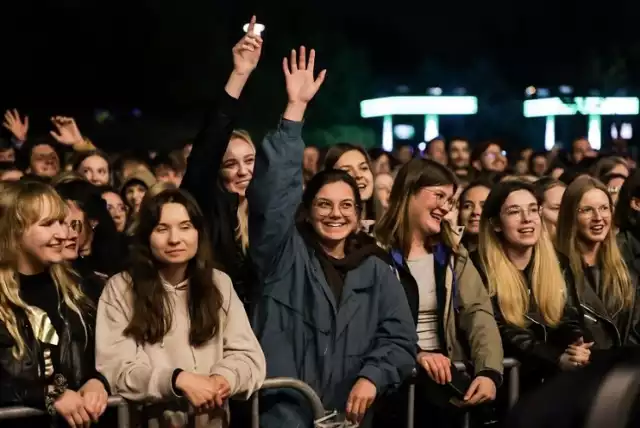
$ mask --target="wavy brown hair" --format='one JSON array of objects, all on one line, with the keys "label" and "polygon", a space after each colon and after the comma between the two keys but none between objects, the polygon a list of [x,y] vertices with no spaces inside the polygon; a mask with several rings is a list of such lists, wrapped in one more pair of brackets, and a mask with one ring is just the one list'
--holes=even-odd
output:
[{"label": "wavy brown hair", "polygon": [[186,274],[188,280],[188,310],[190,322],[189,341],[192,346],[201,346],[214,337],[220,329],[220,321],[219,312],[222,307],[223,297],[213,279],[214,261],[203,215],[195,200],[185,190],[175,189],[168,189],[143,202],[139,212],[139,222],[132,238],[131,257],[131,264],[128,270],[133,294],[133,315],[129,324],[123,333],[141,343],[159,343],[171,329],[173,321],[173,313],[167,291],[161,281],[159,270],[163,267],[152,255],[150,247],[150,236],[160,221],[162,210],[165,204],[174,203],[184,206],[194,227],[198,233],[198,248],[196,254],[188,263]]}]

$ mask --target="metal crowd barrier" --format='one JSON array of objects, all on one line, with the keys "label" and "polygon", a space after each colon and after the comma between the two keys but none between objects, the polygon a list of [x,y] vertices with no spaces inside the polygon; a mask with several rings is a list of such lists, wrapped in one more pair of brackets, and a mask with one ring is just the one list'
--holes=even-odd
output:
[{"label": "metal crowd barrier", "polygon": [[[25,407],[8,407],[0,409],[0,420],[18,419],[48,415],[47,413],[41,410]],[[130,424],[128,402],[120,396],[112,396],[108,398],[108,407],[117,407],[118,414],[117,416],[119,428],[130,428]]]},{"label": "metal crowd barrier", "polygon": [[[315,420],[321,419],[326,415],[321,399],[311,387],[302,381],[292,378],[279,377],[266,379],[260,390],[286,388],[294,389],[301,393],[307,400],[311,408]],[[508,390],[510,408],[517,402],[519,394],[519,362],[514,359],[504,359],[504,368],[510,371]],[[0,420],[16,419],[47,415],[43,410],[24,407],[9,407],[0,409]],[[108,400],[108,407],[117,407],[118,413],[118,428],[130,428],[129,402],[121,397],[112,395]],[[412,381],[409,387],[407,409],[407,428],[414,428],[415,385]],[[255,391],[250,398],[251,408],[251,428],[259,428],[259,391]],[[463,363],[454,363],[459,370],[467,370]],[[463,428],[467,428],[470,422],[467,414]]]}]

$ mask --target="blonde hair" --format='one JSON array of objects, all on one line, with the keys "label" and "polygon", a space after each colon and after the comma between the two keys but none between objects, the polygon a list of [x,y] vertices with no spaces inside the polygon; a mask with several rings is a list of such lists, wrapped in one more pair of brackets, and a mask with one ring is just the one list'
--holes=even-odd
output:
[{"label": "blonde hair", "polygon": [[[533,189],[528,183],[510,181],[496,184],[485,202],[480,222],[478,246],[478,250],[483,268],[486,273],[488,290],[491,296],[496,296],[499,308],[507,323],[521,327],[525,327],[525,315],[529,310],[531,302],[527,280],[508,257],[503,248],[503,239],[496,230],[502,206],[509,195],[514,191],[525,190],[535,196]],[[541,219],[540,224],[541,229],[540,237],[532,249],[532,257],[530,287],[533,298],[544,321],[551,326],[557,326],[562,319],[566,298],[566,283],[554,248],[545,226]]]},{"label": "blonde hair", "polygon": [[[598,180],[589,176],[582,176],[573,181],[567,188],[562,199],[557,226],[557,249],[568,258],[571,270],[575,279],[577,292],[580,295],[585,284],[585,279],[581,244],[578,238],[578,224],[577,220],[579,205],[584,194],[593,189],[600,190],[606,195],[612,210],[613,203],[606,187]],[[604,303],[608,310],[615,313],[621,310],[632,306],[635,291],[629,273],[627,266],[618,247],[612,217],[610,230],[599,248],[597,256],[602,274],[602,284],[601,295]]]},{"label": "blonde hair", "polygon": [[[414,158],[400,169],[394,181],[389,199],[389,205],[387,210],[376,224],[375,229],[375,235],[381,245],[386,249],[397,248],[402,250],[404,255],[408,254],[411,248],[413,230],[409,218],[409,205],[412,197],[424,187],[450,185],[454,185],[454,194],[457,189],[457,179],[454,173],[445,166],[431,160]],[[447,221],[442,221],[439,235],[428,239],[432,242],[441,241],[455,251],[458,251],[458,241],[451,226]]]},{"label": "blonde hair", "polygon": [[[249,246],[249,238],[248,203],[246,199],[242,199],[238,205],[237,214],[237,218],[238,224],[235,231],[235,238],[240,244],[243,253],[246,254]],[[250,135],[246,130],[237,129],[232,132],[230,140],[235,139],[240,139],[245,141],[255,150],[255,146]]]},{"label": "blonde hair", "polygon": [[[20,285],[18,279],[17,263],[21,248],[21,240],[26,230],[37,222],[46,214],[48,219],[63,222],[67,214],[67,205],[50,185],[29,180],[10,184],[3,184],[0,200],[0,320],[6,327],[15,344],[12,350],[13,357],[20,360],[25,354],[26,344],[20,333],[20,326],[13,308],[18,308],[24,311],[32,324],[33,312],[20,296]],[[87,301],[79,286],[79,278],[66,264],[56,264],[50,267],[51,276],[56,287],[61,294],[64,302],[70,309],[78,314],[85,331],[85,341],[87,338],[87,328],[80,307],[87,306]],[[48,204],[49,213],[43,211]]]}]

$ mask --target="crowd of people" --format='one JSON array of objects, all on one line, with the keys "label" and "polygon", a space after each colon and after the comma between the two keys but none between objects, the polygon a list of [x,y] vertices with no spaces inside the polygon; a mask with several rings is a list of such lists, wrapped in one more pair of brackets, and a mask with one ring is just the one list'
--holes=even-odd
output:
[{"label": "crowd of people", "polygon": [[[520,395],[525,397],[562,372],[577,372],[613,351],[639,345],[640,303],[637,298],[640,252],[640,172],[622,149],[610,154],[594,152],[585,138],[577,138],[567,152],[522,151],[512,160],[496,141],[473,145],[463,138],[431,140],[423,154],[401,145],[394,153],[364,149],[355,142],[337,144],[324,151],[304,144],[302,134],[305,112],[327,76],[326,70],[315,73],[315,50],[295,49],[282,62],[288,102],[276,127],[257,145],[246,132],[235,128],[241,92],[260,59],[263,39],[253,32],[254,16],[247,33],[233,49],[234,69],[193,143],[169,153],[108,154],[81,132],[72,117],[53,117],[50,136],[31,136],[28,119],[15,110],[6,111],[4,125],[12,135],[0,149],[0,406],[28,406],[48,413],[34,424],[115,425],[105,413],[108,395],[118,395],[145,406],[131,406],[135,425],[216,427],[247,426],[251,409],[242,401],[258,391],[266,377],[291,377],[305,382],[318,394],[326,410],[336,410],[351,423],[366,427],[406,426],[409,383],[415,384],[414,426],[459,427],[466,412],[475,426],[506,423],[503,358],[512,356],[520,362]],[[293,389],[260,390],[261,427],[313,427],[313,414],[304,397]],[[462,361],[468,369],[460,372],[453,363]]]}]

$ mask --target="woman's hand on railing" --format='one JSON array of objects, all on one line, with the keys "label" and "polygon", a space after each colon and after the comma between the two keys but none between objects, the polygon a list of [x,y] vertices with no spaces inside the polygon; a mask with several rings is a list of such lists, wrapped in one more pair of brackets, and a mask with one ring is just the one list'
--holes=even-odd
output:
[{"label": "woman's hand on railing", "polygon": [[369,408],[373,403],[376,397],[377,389],[373,383],[367,379],[363,378],[359,378],[353,387],[347,400],[346,415],[348,420],[355,423],[360,423]]},{"label": "woman's hand on railing", "polygon": [[465,404],[471,406],[481,404],[485,402],[495,400],[497,391],[496,385],[489,377],[481,376],[477,376],[472,382],[467,391],[464,398]]},{"label": "woman's hand on railing", "polygon": [[177,377],[175,383],[176,387],[188,400],[193,407],[198,410],[206,410],[211,408],[215,408],[217,404],[215,400],[218,392],[218,386],[212,381],[211,377],[190,372],[182,371]]},{"label": "woman's hand on railing", "polygon": [[99,418],[105,411],[108,403],[108,394],[102,382],[97,379],[89,379],[78,392],[84,401],[84,408],[90,416],[93,422],[97,422]]},{"label": "woman's hand on railing", "polygon": [[218,407],[222,407],[224,403],[230,396],[231,391],[230,386],[227,380],[223,376],[219,375],[212,375],[210,378],[214,385],[216,391],[215,402]]},{"label": "woman's hand on railing", "polygon": [[452,381],[451,366],[451,360],[442,354],[429,352],[420,352],[417,357],[417,362],[422,366],[433,381],[441,385],[444,385]]},{"label": "woman's hand on railing", "polygon": [[71,427],[87,427],[91,422],[91,418],[85,408],[85,404],[84,400],[80,394],[72,390],[68,389],[55,401],[54,406],[57,414],[63,417]]}]

